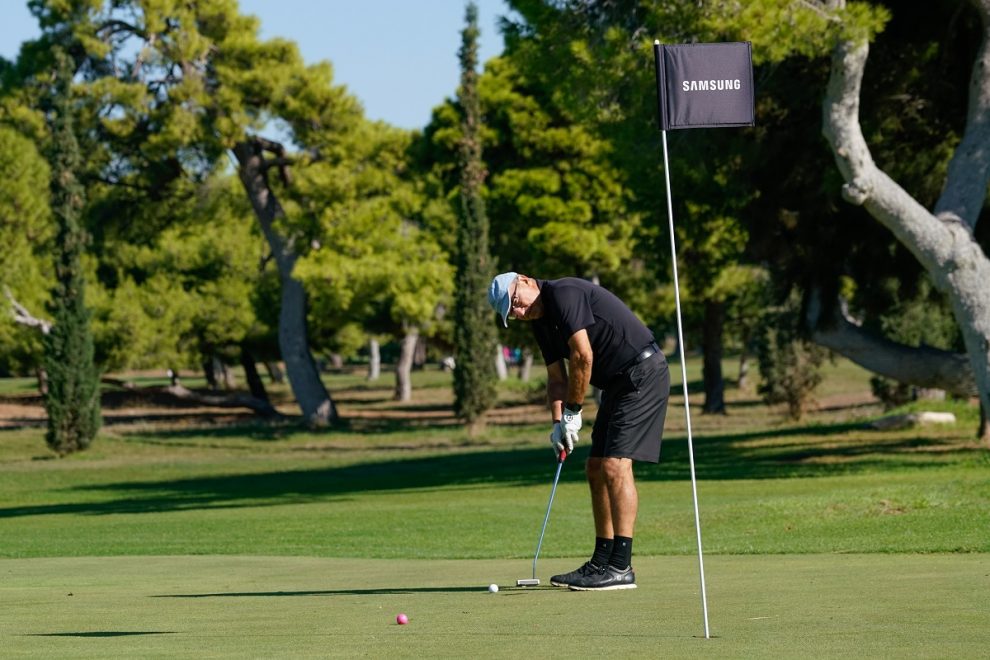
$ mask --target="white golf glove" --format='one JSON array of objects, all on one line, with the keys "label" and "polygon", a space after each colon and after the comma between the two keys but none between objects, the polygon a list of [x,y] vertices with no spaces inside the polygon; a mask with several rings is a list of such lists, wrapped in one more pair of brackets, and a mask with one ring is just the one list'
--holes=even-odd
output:
[{"label": "white golf glove", "polygon": [[569,452],[573,449],[573,445],[579,441],[579,432],[582,427],[582,418],[580,410],[576,411],[569,410],[565,405],[562,414],[561,425],[565,440]]},{"label": "white golf glove", "polygon": [[550,440],[554,453],[559,459],[562,452],[566,450],[569,454],[573,448],[573,444],[566,441],[561,422],[554,422],[552,431],[550,435]]}]

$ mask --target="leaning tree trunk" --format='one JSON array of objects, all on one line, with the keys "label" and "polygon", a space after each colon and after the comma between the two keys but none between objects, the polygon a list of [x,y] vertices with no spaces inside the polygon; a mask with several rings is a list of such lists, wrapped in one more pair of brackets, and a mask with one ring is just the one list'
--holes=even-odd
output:
[{"label": "leaning tree trunk", "polygon": [[394,400],[403,402],[411,400],[411,373],[417,344],[419,337],[418,329],[414,326],[406,329],[406,333],[401,342],[400,356],[396,368],[396,383],[394,395]]},{"label": "leaning tree trunk", "polygon": [[270,360],[266,360],[264,364],[270,380],[273,384],[280,384],[285,382],[284,374],[277,361]]},{"label": "leaning tree trunk", "polygon": [[494,358],[495,370],[499,381],[505,381],[508,377],[508,370],[505,358],[505,347],[501,344],[496,344],[496,351]]},{"label": "leaning tree trunk", "polygon": [[41,396],[46,396],[49,390],[48,383],[48,377],[47,372],[43,366],[37,366],[36,369],[37,386],[38,392]]},{"label": "leaning tree trunk", "polygon": [[257,370],[255,358],[251,352],[246,346],[242,345],[240,353],[240,360],[252,396],[260,400],[268,402],[269,398],[266,389],[260,376]]},{"label": "leaning tree trunk", "polygon": [[739,361],[738,376],[737,385],[740,390],[746,391],[749,387],[749,373],[750,357],[745,348],[740,352]]},{"label": "leaning tree trunk", "polygon": [[370,338],[368,343],[369,349],[369,369],[367,379],[371,381],[377,380],[380,376],[381,368],[381,360],[380,345],[378,339],[374,338]]},{"label": "leaning tree trunk", "polygon": [[[912,252],[929,273],[935,286],[949,299],[963,336],[982,407],[990,408],[990,261],[975,238],[975,227],[986,197],[990,171],[990,90],[990,0],[972,0],[979,10],[983,24],[983,38],[970,80],[970,99],[965,131],[949,165],[946,183],[933,212],[925,208],[875,165],[859,124],[859,107],[861,84],[869,50],[867,40],[838,42],[833,55],[831,74],[823,107],[823,132],[832,147],[838,167],[846,182],[842,192],[847,201],[862,206]],[[983,424],[983,439],[990,444],[990,435]]]},{"label": "leaning tree trunk", "polygon": [[215,391],[222,390],[230,391],[236,388],[236,380],[231,370],[221,359],[216,353],[211,352],[203,356],[202,363],[205,378],[210,389]]},{"label": "leaning tree trunk", "polygon": [[238,173],[254,209],[277,266],[281,287],[281,301],[278,332],[279,346],[291,387],[307,423],[318,427],[334,422],[338,417],[336,408],[322,381],[308,345],[306,313],[306,296],[302,283],[291,274],[299,256],[292,241],[281,236],[274,227],[276,220],[284,216],[284,211],[270,187],[267,176],[268,163],[263,156],[266,150],[275,154],[283,179],[287,182],[287,170],[281,160],[283,153],[282,145],[257,138],[253,138],[235,145],[234,153],[239,165]]},{"label": "leaning tree trunk", "polygon": [[527,347],[522,349],[522,354],[519,366],[518,376],[521,381],[528,382],[530,378],[534,358],[533,351]]}]

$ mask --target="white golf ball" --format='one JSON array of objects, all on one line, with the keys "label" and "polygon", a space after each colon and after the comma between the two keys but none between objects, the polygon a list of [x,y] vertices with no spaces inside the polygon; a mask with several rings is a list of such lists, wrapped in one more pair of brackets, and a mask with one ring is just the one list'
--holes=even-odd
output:
[{"label": "white golf ball", "polygon": [[489,592],[493,593],[497,593],[499,590],[499,588],[497,584],[490,584],[488,588]]}]

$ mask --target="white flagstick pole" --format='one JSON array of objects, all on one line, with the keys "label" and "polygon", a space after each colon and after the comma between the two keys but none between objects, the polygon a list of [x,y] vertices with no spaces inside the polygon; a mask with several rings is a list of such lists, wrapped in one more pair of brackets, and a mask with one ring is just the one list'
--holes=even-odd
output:
[{"label": "white flagstick pole", "polygon": [[679,347],[685,412],[686,416],[691,480],[694,508],[698,553],[702,607],[704,620],[705,638],[709,640],[710,636],[700,522],[698,502],[688,390],[685,347],[683,333],[675,241],[666,131],[662,130],[662,139],[669,225],[672,259]]}]

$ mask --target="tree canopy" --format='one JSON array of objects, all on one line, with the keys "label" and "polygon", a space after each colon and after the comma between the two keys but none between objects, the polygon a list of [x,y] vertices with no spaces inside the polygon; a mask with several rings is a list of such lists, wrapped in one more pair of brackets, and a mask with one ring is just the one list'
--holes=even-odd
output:
[{"label": "tree canopy", "polygon": [[[437,104],[429,124],[414,133],[365,119],[359,100],[334,81],[331,62],[307,63],[289,39],[261,39],[258,20],[241,13],[235,0],[177,3],[170,0],[31,0],[42,35],[23,46],[16,62],[0,62],[0,240],[0,280],[12,312],[0,322],[0,371],[25,374],[37,368],[42,342],[26,322],[48,323],[55,225],[46,186],[51,139],[43,103],[59,48],[70,54],[85,201],[78,222],[92,238],[82,258],[98,363],[108,369],[185,367],[236,359],[243,350],[283,360],[304,418],[318,424],[335,421],[334,402],[320,381],[317,358],[342,351],[352,355],[373,336],[411,345],[426,336],[449,350],[464,322],[451,324],[458,288],[462,273],[513,270],[541,277],[581,276],[615,290],[660,337],[672,328],[673,310],[660,136],[656,128],[652,42],[752,41],[757,87],[757,126],[732,131],[678,131],[669,136],[677,238],[689,346],[704,351],[706,392],[717,412],[722,349],[751,352],[759,308],[800,297],[806,324],[802,335],[853,357],[887,378],[937,386],[965,395],[990,396],[990,369],[979,356],[987,331],[985,196],[987,165],[980,149],[989,115],[982,69],[990,10],[982,0],[923,3],[761,0],[751,2],[511,0],[504,25],[505,53],[485,63],[474,61],[462,87]],[[459,240],[461,219],[484,214]],[[506,341],[526,345],[524,334],[512,327]],[[484,237],[484,251],[467,244]]]}]

